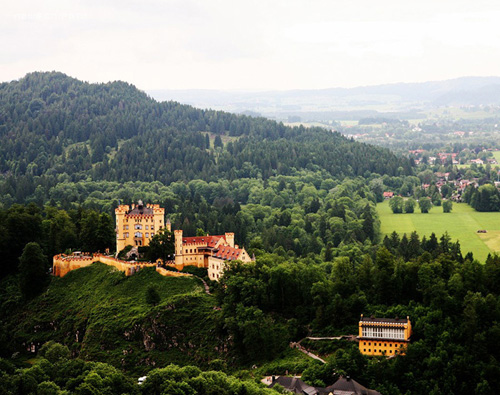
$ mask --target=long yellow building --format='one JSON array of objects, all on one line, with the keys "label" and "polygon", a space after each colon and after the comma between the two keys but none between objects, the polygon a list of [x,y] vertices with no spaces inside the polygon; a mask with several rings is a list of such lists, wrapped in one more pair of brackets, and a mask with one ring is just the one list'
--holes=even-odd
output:
[{"label": "long yellow building", "polygon": [[359,349],[362,354],[372,356],[386,356],[403,355],[410,340],[412,329],[411,322],[408,317],[404,319],[365,317],[362,314],[359,323]]},{"label": "long yellow building", "polygon": [[127,205],[120,205],[115,209],[116,221],[116,248],[118,253],[128,245],[137,246],[147,246],[152,237],[160,230],[166,226],[169,231],[170,224],[164,222],[165,210],[157,204],[149,204],[145,205],[139,200],[137,204]]}]

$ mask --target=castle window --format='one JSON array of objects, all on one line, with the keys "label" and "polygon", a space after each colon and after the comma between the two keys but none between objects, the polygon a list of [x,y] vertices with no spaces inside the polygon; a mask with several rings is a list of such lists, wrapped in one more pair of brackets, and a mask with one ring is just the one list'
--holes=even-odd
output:
[{"label": "castle window", "polygon": [[151,230],[154,230],[154,225],[151,225]]},{"label": "castle window", "polygon": [[146,238],[149,238],[149,234],[150,233],[146,232]]},{"label": "castle window", "polygon": [[145,227],[145,228],[147,231],[149,227],[148,226],[147,224]]},{"label": "castle window", "polygon": [[151,232],[151,237],[153,237],[155,235],[154,232]]},{"label": "castle window", "polygon": [[139,230],[137,229],[142,229],[142,225],[140,224],[135,224],[135,225],[134,229]]}]

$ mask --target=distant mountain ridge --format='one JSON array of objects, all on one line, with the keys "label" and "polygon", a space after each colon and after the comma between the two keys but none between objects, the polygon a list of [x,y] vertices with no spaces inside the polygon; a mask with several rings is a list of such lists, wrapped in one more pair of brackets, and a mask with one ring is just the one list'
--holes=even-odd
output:
[{"label": "distant mountain ridge", "polygon": [[312,90],[263,91],[259,92],[239,91],[204,90],[149,90],[149,94],[158,100],[173,100],[201,107],[207,107],[239,112],[247,110],[259,111],[263,113],[274,112],[323,110],[327,111],[350,108],[359,110],[363,106],[367,107],[387,105],[391,105],[395,108],[417,106],[477,105],[500,104],[500,77],[464,77],[448,80],[417,83],[397,83],[349,88],[332,88]]}]

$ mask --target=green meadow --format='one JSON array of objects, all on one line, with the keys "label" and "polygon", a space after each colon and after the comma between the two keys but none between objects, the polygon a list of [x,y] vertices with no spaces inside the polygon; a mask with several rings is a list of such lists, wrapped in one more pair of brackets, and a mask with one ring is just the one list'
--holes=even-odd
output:
[{"label": "green meadow", "polygon": [[[377,204],[377,209],[381,222],[381,231],[383,235],[389,234],[395,231],[400,234],[417,231],[420,237],[427,236],[434,232],[438,238],[447,231],[453,241],[460,240],[462,253],[473,252],[475,258],[484,263],[488,253],[500,252],[500,212],[477,212],[465,203],[454,203],[452,213],[443,213],[442,207],[433,207],[428,214],[422,214],[417,208],[414,214],[393,214],[387,201]],[[488,233],[477,233],[478,230],[486,230]]]}]

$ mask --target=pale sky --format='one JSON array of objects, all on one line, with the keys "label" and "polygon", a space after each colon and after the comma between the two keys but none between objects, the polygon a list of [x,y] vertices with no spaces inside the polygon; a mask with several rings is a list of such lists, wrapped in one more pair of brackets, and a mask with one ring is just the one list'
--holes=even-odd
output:
[{"label": "pale sky", "polygon": [[82,80],[93,82],[124,80],[144,90],[163,89],[284,90],[359,86],[398,82],[417,82],[448,79],[464,76],[500,76],[500,1],[422,0],[416,1],[394,0],[164,0],[82,0],[14,1],[0,0],[0,81],[19,79],[28,72],[57,70]]}]

